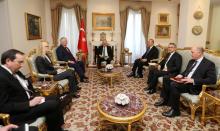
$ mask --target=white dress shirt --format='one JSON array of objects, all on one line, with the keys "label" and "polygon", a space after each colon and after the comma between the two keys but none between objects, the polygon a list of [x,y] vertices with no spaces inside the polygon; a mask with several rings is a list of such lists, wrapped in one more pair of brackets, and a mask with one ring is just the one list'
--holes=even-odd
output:
[{"label": "white dress shirt", "polygon": [[191,78],[195,71],[197,69],[204,57],[199,58],[197,61],[196,59],[197,62],[195,66],[190,72],[187,76],[187,78]]},{"label": "white dress shirt", "polygon": [[175,52],[174,52],[170,53],[170,54],[164,66],[164,69],[162,69],[167,71],[167,64],[170,59]]}]

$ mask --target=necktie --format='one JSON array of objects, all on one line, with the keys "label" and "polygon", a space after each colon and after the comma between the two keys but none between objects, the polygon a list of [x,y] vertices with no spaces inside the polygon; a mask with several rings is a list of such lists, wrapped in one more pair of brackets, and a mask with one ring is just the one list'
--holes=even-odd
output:
[{"label": "necktie", "polygon": [[105,47],[103,47],[103,56],[105,59]]},{"label": "necktie", "polygon": [[184,76],[188,76],[188,75],[196,65],[197,63],[196,59],[190,68],[189,67]]}]

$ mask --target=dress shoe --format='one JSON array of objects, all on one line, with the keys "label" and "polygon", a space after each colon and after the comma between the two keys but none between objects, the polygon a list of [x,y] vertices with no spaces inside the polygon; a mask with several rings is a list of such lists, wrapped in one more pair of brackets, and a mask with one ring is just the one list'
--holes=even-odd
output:
[{"label": "dress shoe", "polygon": [[76,86],[77,90],[81,90],[81,87],[77,86],[77,88]]},{"label": "dress shoe", "polygon": [[180,116],[180,111],[179,111],[172,109],[168,110],[170,111],[164,112],[162,114],[163,116],[170,117]]},{"label": "dress shoe", "polygon": [[154,94],[156,91],[156,89],[150,89],[148,92],[148,94]]},{"label": "dress shoe", "polygon": [[78,98],[80,97],[80,95],[76,93],[72,93],[71,95],[73,96],[71,97]]},{"label": "dress shoe", "polygon": [[136,76],[134,77],[136,78],[143,78],[143,75],[138,75]]},{"label": "dress shoe", "polygon": [[151,88],[147,87],[143,89],[145,90],[143,91],[146,91],[151,90],[149,89]]},{"label": "dress shoe", "polygon": [[81,79],[80,82],[89,83],[88,79]]},{"label": "dress shoe", "polygon": [[88,79],[88,77],[84,76],[84,79]]},{"label": "dress shoe", "polygon": [[157,106],[162,106],[167,105],[164,99],[161,99],[161,100],[155,103],[154,105]]},{"label": "dress shoe", "polygon": [[136,75],[132,72],[128,75],[127,76],[127,77],[131,77]]}]

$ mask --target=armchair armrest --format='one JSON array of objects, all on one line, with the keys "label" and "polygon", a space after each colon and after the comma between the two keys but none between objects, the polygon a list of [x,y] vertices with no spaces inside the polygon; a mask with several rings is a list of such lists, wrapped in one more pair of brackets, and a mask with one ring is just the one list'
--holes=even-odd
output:
[{"label": "armchair armrest", "polygon": [[9,120],[10,116],[9,114],[0,113],[0,119],[2,119],[4,125],[6,125],[10,124]]},{"label": "armchair armrest", "polygon": [[220,84],[220,80],[219,80],[215,83],[217,84],[204,85],[202,86],[202,90],[199,95],[200,99],[201,99],[204,92],[206,92],[207,88],[209,88],[213,90],[217,90],[219,88]]}]

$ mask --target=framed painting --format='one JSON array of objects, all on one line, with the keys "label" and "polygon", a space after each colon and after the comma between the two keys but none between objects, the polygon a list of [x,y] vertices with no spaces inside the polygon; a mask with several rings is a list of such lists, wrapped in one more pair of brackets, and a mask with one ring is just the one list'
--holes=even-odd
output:
[{"label": "framed painting", "polygon": [[29,40],[41,39],[42,37],[41,21],[41,18],[38,16],[27,13],[25,13],[26,28],[27,38]]},{"label": "framed painting", "polygon": [[92,13],[92,20],[93,30],[114,30],[115,22],[115,14],[113,13]]},{"label": "framed painting", "polygon": [[159,24],[168,24],[169,22],[169,14],[165,13],[160,13],[159,16]]},{"label": "framed painting", "polygon": [[171,36],[171,26],[169,25],[156,25],[155,34],[155,38],[170,38]]}]

